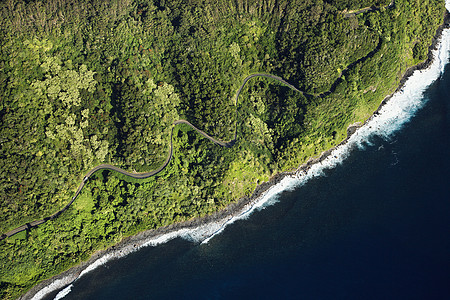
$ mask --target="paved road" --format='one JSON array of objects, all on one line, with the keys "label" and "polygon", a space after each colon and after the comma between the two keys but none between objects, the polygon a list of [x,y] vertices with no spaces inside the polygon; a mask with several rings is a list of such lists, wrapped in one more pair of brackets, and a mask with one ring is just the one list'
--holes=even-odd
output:
[{"label": "paved road", "polygon": [[[25,230],[35,227],[57,217],[71,206],[71,205],[77,198],[81,192],[84,186],[91,176],[98,171],[103,170],[110,170],[137,179],[142,179],[154,176],[163,170],[169,163],[173,154],[173,131],[176,125],[181,124],[186,124],[203,136],[212,142],[223,147],[232,147],[235,143],[237,139],[237,117],[236,119],[234,139],[227,141],[221,141],[211,136],[198,128],[188,121],[186,120],[178,120],[173,123],[170,136],[170,148],[169,153],[164,163],[157,169],[149,172],[139,173],[132,173],[115,166],[107,164],[101,164],[93,168],[84,176],[83,180],[69,203],[59,211],[52,215],[43,219],[24,224],[0,236],[0,240],[7,238]],[[282,83],[292,89],[303,94],[304,93],[280,77],[274,75],[262,73],[257,73],[248,76],[244,79],[235,97],[236,117],[238,113],[237,105],[239,96],[247,82],[254,77],[263,77],[270,78]]]},{"label": "paved road", "polygon": [[[235,143],[237,139],[237,124],[236,122],[234,138],[229,141],[221,141],[214,138],[205,132],[199,129],[187,120],[176,120],[172,126],[170,140],[170,148],[168,156],[166,160],[158,169],[144,173],[132,173],[115,166],[107,164],[102,164],[95,167],[88,172],[69,203],[59,211],[52,215],[43,219],[27,223],[8,232],[0,236],[0,240],[44,223],[47,221],[55,218],[70,207],[70,206],[76,199],[80,193],[88,179],[96,172],[100,170],[111,170],[133,178],[140,179],[148,178],[157,174],[163,170],[167,166],[171,159],[173,154],[173,130],[176,125],[181,124],[186,124],[192,128],[200,134],[214,143],[223,147],[232,147]],[[257,73],[248,76],[244,79],[236,95],[235,101],[236,107],[236,117],[238,114],[237,105],[239,96],[246,83],[251,79],[255,77],[264,77],[273,79],[282,83],[296,91],[309,96],[323,97],[329,94],[327,92],[317,95],[306,94],[280,77],[274,75],[262,73]],[[351,12],[344,15],[347,18],[366,12],[380,10],[380,7],[368,7],[360,10]],[[395,6],[395,0],[392,0],[385,8],[390,9]]]}]

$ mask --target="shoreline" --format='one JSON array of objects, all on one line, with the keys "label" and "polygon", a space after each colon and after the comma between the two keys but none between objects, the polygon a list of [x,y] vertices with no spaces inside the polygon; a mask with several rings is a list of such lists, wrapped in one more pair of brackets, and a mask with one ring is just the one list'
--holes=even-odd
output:
[{"label": "shoreline", "polygon": [[39,283],[33,287],[18,299],[30,299],[38,295],[43,296],[72,284],[80,277],[100,264],[112,259],[117,259],[144,247],[151,245],[156,245],[174,238],[190,236],[189,232],[199,228],[213,224],[219,224],[219,228],[207,236],[207,240],[219,232],[234,218],[243,215],[256,208],[258,200],[268,194],[271,188],[279,183],[284,179],[289,177],[293,178],[296,174],[308,172],[313,165],[319,164],[327,158],[337,148],[348,143],[349,140],[358,129],[366,124],[380,113],[381,108],[385,106],[395,93],[401,91],[407,80],[417,70],[422,70],[428,68],[433,62],[435,58],[432,52],[436,49],[442,35],[443,30],[450,27],[450,13],[446,11],[444,17],[444,21],[438,28],[429,47],[427,59],[423,62],[409,68],[404,72],[399,85],[394,92],[384,98],[373,114],[363,123],[355,123],[348,126],[347,131],[347,137],[337,145],[323,152],[316,157],[312,157],[305,163],[299,166],[297,169],[278,173],[272,176],[268,181],[257,185],[251,196],[247,196],[239,199],[221,210],[209,215],[170,225],[156,229],[143,231],[135,235],[124,238],[119,243],[104,250],[100,250],[92,254],[89,259],[53,277]]}]

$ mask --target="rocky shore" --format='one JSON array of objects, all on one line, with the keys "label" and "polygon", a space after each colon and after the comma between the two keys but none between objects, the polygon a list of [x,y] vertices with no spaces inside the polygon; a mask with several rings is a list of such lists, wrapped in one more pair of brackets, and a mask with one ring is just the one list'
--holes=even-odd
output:
[{"label": "rocky shore", "polygon": [[363,123],[356,123],[349,126],[347,130],[347,138],[343,140],[340,144],[328,150],[321,153],[318,157],[312,158],[295,170],[279,173],[270,178],[271,179],[258,185],[251,196],[242,198],[223,209],[213,214],[183,222],[170,225],[153,230],[144,231],[132,236],[125,238],[117,244],[105,250],[98,251],[93,254],[90,259],[62,273],[47,280],[42,281],[18,299],[31,299],[36,296],[42,296],[71,284],[91,268],[94,263],[101,264],[109,260],[122,257],[140,248],[153,243],[158,244],[158,239],[173,234],[169,239],[180,236],[180,232],[188,231],[203,226],[214,223],[224,224],[235,216],[239,215],[248,210],[273,186],[277,184],[286,177],[293,176],[300,173],[305,173],[314,165],[323,161],[338,147],[346,144],[351,136],[362,126],[368,122],[375,116],[379,114],[381,109],[389,100],[395,92],[401,91],[408,78],[417,70],[424,69],[430,66],[434,58],[431,50],[436,49],[439,39],[443,30],[450,27],[450,14],[446,12],[443,24],[438,28],[435,36],[429,49],[427,60],[406,70],[397,89],[383,100],[378,108],[370,118]]}]

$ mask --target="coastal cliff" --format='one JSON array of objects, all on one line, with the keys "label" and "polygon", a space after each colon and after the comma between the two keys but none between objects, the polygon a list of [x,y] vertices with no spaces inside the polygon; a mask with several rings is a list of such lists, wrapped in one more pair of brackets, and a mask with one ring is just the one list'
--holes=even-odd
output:
[{"label": "coastal cliff", "polygon": [[[306,167],[326,156],[320,154],[346,140],[348,125],[367,120],[387,95],[395,91],[410,68],[426,60],[428,49],[436,29],[443,21],[444,3],[434,0],[415,5],[399,0],[391,8],[379,3],[380,9],[349,17],[331,3],[312,1],[294,5],[268,1],[263,4],[239,3],[235,6],[219,5],[212,10],[210,5],[176,4],[118,1],[106,8],[100,3],[81,4],[74,1],[56,4],[52,8],[38,1],[2,7],[2,91],[5,96],[1,106],[2,128],[2,197],[1,232],[54,213],[69,201],[85,172],[97,164],[107,162],[132,171],[149,171],[158,167],[167,155],[170,123],[183,117],[219,140],[229,140],[237,123],[239,140],[232,148],[220,148],[187,128],[177,129],[174,134],[174,159],[158,177],[140,181],[106,171],[91,180],[73,206],[56,219],[0,242],[2,257],[0,285],[2,298],[17,297],[36,283],[59,273],[83,261],[122,240],[126,245],[134,238],[126,238],[144,230],[162,228],[143,234],[156,234],[199,224],[232,213],[302,164]],[[258,79],[243,91],[242,102],[233,103],[234,94],[243,78],[257,72],[275,73],[306,92],[309,96],[293,92],[269,79]],[[69,13],[70,4],[81,8]],[[240,114],[233,114],[237,106]]]}]

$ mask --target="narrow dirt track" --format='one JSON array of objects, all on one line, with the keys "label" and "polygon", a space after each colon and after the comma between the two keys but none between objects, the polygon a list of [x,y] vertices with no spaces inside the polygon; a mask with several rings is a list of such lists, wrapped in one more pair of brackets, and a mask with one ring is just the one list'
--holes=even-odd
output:
[{"label": "narrow dirt track", "polygon": [[359,14],[381,10],[379,9],[383,8],[390,9],[394,7],[395,5],[395,0],[392,0],[389,4],[383,7],[366,7],[358,10],[350,11],[344,14],[344,17],[347,18],[353,17]]}]

